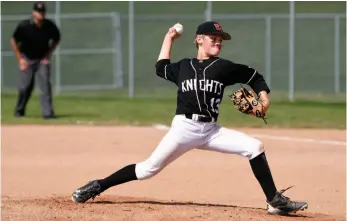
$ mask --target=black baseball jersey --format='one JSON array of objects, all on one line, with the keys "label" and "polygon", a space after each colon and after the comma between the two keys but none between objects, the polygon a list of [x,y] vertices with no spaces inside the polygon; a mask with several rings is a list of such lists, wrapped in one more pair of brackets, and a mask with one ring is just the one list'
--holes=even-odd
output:
[{"label": "black baseball jersey", "polygon": [[28,19],[20,22],[17,26],[13,34],[13,37],[18,44],[19,42],[19,48],[20,52],[24,54],[27,57],[31,59],[42,59],[47,53],[49,49],[49,45],[51,40],[56,42],[60,41],[60,32],[55,24],[50,19],[45,19],[41,27],[37,27],[34,23],[32,19]]},{"label": "black baseball jersey", "polygon": [[205,60],[199,60],[195,58],[191,59],[183,59],[175,63],[171,63],[169,59],[158,60],[155,66],[157,75],[176,84],[178,87],[177,103],[176,114],[198,114],[213,117],[216,122],[219,114],[219,105],[222,101],[225,87],[239,83],[246,84],[250,86],[257,94],[262,91],[266,91],[270,94],[270,90],[263,77],[258,71],[246,65],[236,63],[217,57],[212,57]]}]

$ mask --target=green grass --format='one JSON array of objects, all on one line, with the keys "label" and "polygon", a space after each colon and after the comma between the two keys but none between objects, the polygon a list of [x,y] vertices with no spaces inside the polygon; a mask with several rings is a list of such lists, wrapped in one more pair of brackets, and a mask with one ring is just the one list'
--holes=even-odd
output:
[{"label": "green grass", "polygon": [[[51,121],[41,120],[40,110],[39,97],[35,95],[31,99],[27,108],[27,117],[19,119],[13,117],[13,110],[16,99],[16,95],[2,95],[2,124],[85,124],[122,125],[142,125],[163,124],[170,125],[173,116],[174,116],[176,105],[175,99],[154,99],[142,98],[130,99],[106,97],[100,97],[60,96],[54,98],[54,103],[55,109],[58,119]],[[298,101],[291,103],[287,101],[274,101],[268,112],[268,123],[267,125],[260,119],[245,115],[238,112],[226,98],[220,108],[220,113],[219,124],[230,127],[281,127],[304,128],[332,128],[345,129],[346,117],[346,103],[342,102]]]}]

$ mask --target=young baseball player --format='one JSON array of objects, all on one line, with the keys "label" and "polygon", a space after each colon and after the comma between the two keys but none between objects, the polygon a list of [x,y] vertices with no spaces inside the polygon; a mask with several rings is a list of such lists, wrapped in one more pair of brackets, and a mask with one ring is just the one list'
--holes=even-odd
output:
[{"label": "young baseball player", "polygon": [[197,49],[197,58],[185,58],[175,63],[170,60],[171,47],[174,41],[179,38],[183,27],[175,26],[170,28],[164,38],[159,56],[156,65],[156,74],[160,77],[172,82],[178,86],[178,93],[176,113],[173,119],[171,127],[152,154],[144,161],[126,166],[108,177],[98,180],[94,180],[79,188],[72,195],[72,201],[79,203],[83,203],[90,199],[95,197],[109,188],[129,181],[149,179],[157,174],[169,164],[185,153],[195,148],[204,150],[208,150],[231,154],[236,154],[248,158],[251,168],[265,195],[267,204],[268,212],[272,214],[284,214],[306,209],[309,205],[305,202],[296,202],[283,195],[284,190],[278,191],[276,187],[267,161],[262,142],[243,133],[222,127],[217,124],[219,105],[222,100],[225,87],[238,83],[247,84],[258,94],[262,102],[259,108],[254,109],[250,114],[259,114],[263,117],[271,104],[268,95],[270,91],[262,75],[247,65],[239,64],[217,57],[221,51],[223,41],[232,39],[230,35],[222,30],[221,24],[211,21],[199,25],[196,32],[195,42]]}]

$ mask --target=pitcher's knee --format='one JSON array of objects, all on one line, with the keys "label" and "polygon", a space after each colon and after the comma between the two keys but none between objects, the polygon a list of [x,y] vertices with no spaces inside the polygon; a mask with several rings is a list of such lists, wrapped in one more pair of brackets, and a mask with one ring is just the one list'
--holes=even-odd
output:
[{"label": "pitcher's knee", "polygon": [[157,167],[149,162],[147,161],[143,161],[143,162],[136,164],[135,170],[136,176],[138,180],[143,180],[148,179],[154,176],[160,172],[161,168]]},{"label": "pitcher's knee", "polygon": [[255,139],[251,142],[250,143],[248,148],[248,152],[246,156],[250,160],[256,157],[265,151],[264,148],[264,146],[262,142],[256,139]]}]

